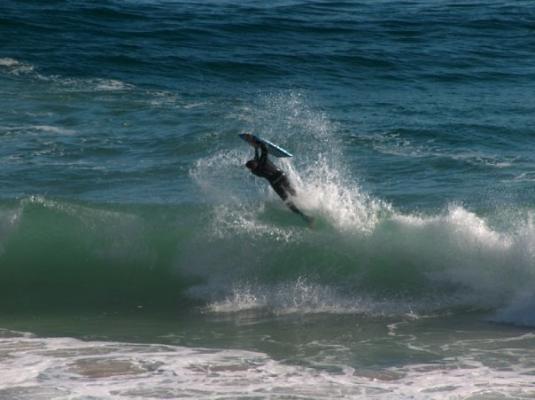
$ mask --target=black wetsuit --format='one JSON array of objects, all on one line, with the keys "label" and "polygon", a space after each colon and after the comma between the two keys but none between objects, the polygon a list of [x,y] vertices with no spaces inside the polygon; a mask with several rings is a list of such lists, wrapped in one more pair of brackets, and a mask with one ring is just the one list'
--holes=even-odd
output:
[{"label": "black wetsuit", "polygon": [[257,176],[267,179],[274,190],[292,211],[302,216],[306,220],[310,222],[311,218],[304,214],[288,199],[289,195],[295,196],[296,192],[290,183],[286,175],[268,159],[268,152],[266,146],[261,142],[259,146],[261,150],[261,154],[259,155],[258,147],[255,147],[255,156],[254,160],[257,161],[257,166],[250,171]]}]

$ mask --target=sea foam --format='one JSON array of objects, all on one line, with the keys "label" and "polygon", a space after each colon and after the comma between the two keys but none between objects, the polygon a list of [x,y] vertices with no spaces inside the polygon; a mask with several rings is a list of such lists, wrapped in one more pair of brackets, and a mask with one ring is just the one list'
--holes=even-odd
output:
[{"label": "sea foam", "polygon": [[0,337],[0,350],[9,356],[0,360],[2,379],[0,383],[0,398],[30,397],[36,399],[86,397],[125,399],[129,398],[150,399],[192,397],[199,399],[210,399],[216,397],[248,398],[299,397],[314,399],[339,398],[368,399],[436,399],[484,396],[529,398],[535,394],[530,377],[532,372],[528,365],[516,365],[506,370],[490,366],[473,357],[445,358],[439,362],[403,365],[375,370],[368,370],[342,365],[334,371],[327,369],[293,365],[275,360],[263,353],[233,349],[226,350],[153,344],[134,344],[118,342],[83,341],[70,338],[42,338],[14,333],[11,337],[5,334]]}]

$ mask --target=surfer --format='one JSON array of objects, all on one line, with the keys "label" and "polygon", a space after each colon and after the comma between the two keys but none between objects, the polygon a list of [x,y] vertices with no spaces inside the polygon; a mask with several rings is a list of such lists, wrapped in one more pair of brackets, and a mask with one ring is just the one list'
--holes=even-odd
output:
[{"label": "surfer", "polygon": [[[245,163],[246,167],[255,175],[267,179],[273,189],[286,204],[290,210],[304,218],[308,224],[312,224],[314,219],[306,215],[300,210],[295,205],[289,198],[289,196],[295,196],[296,192],[285,173],[274,165],[268,158],[268,150],[265,144],[251,138],[250,140],[254,146],[255,150],[255,157]],[[261,151],[259,155],[259,147]]]}]

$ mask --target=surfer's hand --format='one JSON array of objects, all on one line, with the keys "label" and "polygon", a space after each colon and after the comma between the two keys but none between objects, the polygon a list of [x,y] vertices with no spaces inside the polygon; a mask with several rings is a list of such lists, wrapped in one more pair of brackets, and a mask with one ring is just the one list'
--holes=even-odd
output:
[{"label": "surfer's hand", "polygon": [[243,136],[250,144],[256,147],[259,143],[258,142],[254,137],[253,135],[249,133],[245,133]]}]

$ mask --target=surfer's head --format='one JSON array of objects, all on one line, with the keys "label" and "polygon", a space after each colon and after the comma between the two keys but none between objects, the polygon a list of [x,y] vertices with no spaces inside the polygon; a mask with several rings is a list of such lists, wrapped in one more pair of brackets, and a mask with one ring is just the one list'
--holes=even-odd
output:
[{"label": "surfer's head", "polygon": [[258,161],[254,160],[250,160],[246,162],[245,166],[250,170],[254,170],[256,169],[258,165]]}]

